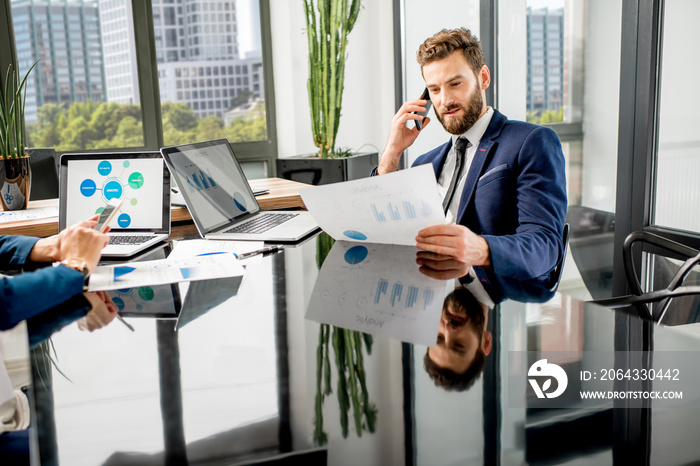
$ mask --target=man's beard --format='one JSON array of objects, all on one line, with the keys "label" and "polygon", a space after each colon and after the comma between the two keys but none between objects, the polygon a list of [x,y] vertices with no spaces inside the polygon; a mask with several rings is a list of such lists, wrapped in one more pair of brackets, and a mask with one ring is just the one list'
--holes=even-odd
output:
[{"label": "man's beard", "polygon": [[[473,126],[479,118],[483,107],[483,101],[480,90],[477,88],[470,97],[468,103],[468,107],[466,108],[459,104],[452,105],[443,112],[436,112],[436,116],[442,125],[450,134],[457,135],[463,134]],[[450,117],[445,119],[442,114],[457,108],[463,109],[463,115],[458,117]]]}]

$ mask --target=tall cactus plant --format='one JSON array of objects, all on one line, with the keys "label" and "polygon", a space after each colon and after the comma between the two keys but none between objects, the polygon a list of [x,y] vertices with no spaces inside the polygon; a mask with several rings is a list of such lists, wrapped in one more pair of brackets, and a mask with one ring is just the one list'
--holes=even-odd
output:
[{"label": "tall cactus plant", "polygon": [[309,54],[309,77],[307,86],[311,113],[312,130],[315,144],[319,149],[320,158],[335,156],[335,142],[341,114],[345,68],[347,39],[356,22],[361,5],[361,0],[304,0]]}]

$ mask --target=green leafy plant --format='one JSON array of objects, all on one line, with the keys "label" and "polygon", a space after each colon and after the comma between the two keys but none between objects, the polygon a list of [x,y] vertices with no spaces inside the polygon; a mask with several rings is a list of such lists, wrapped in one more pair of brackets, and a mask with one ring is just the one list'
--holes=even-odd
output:
[{"label": "green leafy plant", "polygon": [[27,72],[24,77],[20,79],[19,71],[13,71],[12,65],[9,66],[6,76],[4,89],[0,89],[0,158],[5,159],[10,159],[24,157],[26,140],[24,124],[24,115],[26,96],[26,84],[28,76],[38,63],[37,60]]},{"label": "green leafy plant", "polygon": [[307,85],[310,106],[313,137],[321,158],[339,157],[335,150],[335,140],[338,130],[341,113],[348,36],[355,25],[361,5],[361,0],[304,0],[304,5],[307,29],[309,60],[309,77]]}]

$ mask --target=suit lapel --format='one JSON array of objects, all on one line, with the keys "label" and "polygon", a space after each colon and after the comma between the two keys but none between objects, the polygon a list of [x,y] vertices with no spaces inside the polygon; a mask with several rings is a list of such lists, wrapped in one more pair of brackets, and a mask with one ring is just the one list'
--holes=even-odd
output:
[{"label": "suit lapel", "polygon": [[465,212],[467,207],[472,199],[478,179],[483,170],[486,161],[494,145],[494,141],[482,139],[474,155],[465,183],[458,212],[457,219],[461,219]]},{"label": "suit lapel", "polygon": [[466,211],[467,207],[472,200],[477,182],[483,171],[487,160],[497,145],[497,139],[500,134],[501,130],[507,119],[504,115],[494,109],[494,113],[487,129],[482,137],[471,164],[465,183],[458,211],[457,222],[459,223]]},{"label": "suit lapel", "polygon": [[452,146],[452,138],[443,146],[442,152],[438,154],[432,162],[436,177],[436,180],[439,180],[439,175],[445,162],[447,154],[448,154]]}]

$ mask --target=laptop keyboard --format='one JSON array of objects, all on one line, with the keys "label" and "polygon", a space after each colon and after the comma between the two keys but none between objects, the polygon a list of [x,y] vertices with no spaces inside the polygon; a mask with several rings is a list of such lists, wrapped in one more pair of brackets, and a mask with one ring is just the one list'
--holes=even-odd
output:
[{"label": "laptop keyboard", "polygon": [[155,237],[152,235],[117,235],[109,237],[109,245],[132,245],[141,244],[150,240]]},{"label": "laptop keyboard", "polygon": [[264,232],[299,215],[294,213],[284,214],[275,214],[268,213],[264,214],[261,214],[252,220],[243,223],[225,231],[225,233],[259,234]]}]

